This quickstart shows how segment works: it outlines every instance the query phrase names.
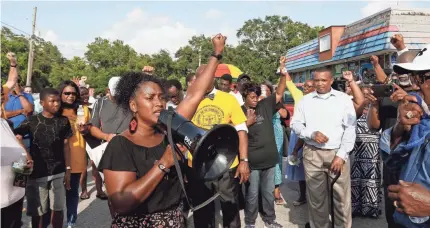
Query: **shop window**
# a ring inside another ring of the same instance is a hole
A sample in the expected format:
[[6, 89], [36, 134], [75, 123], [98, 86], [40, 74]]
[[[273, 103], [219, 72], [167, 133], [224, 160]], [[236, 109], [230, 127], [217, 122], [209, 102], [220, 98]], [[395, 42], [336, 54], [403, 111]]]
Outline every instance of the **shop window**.
[[320, 52], [324, 52], [330, 50], [331, 48], [331, 34], [327, 34], [325, 35], [320, 37], [319, 40], [319, 46]]

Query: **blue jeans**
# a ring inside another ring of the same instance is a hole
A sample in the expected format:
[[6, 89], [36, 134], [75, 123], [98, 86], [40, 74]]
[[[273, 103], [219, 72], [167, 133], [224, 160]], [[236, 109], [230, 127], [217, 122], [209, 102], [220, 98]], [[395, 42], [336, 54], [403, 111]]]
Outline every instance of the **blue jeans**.
[[275, 190], [274, 177], [275, 167], [262, 170], [251, 170], [251, 172], [248, 183], [246, 185], [246, 194], [245, 198], [246, 202], [245, 211], [245, 225], [254, 225], [257, 218], [259, 211], [262, 218], [262, 220], [267, 223], [270, 223], [276, 220], [274, 201], [274, 188]]
[[71, 176], [70, 181], [70, 185], [71, 189], [70, 190], [66, 190], [66, 197], [67, 217], [67, 225], [71, 225], [76, 223], [77, 216], [77, 212], [79, 200], [79, 193], [80, 179], [81, 173], [72, 173]]

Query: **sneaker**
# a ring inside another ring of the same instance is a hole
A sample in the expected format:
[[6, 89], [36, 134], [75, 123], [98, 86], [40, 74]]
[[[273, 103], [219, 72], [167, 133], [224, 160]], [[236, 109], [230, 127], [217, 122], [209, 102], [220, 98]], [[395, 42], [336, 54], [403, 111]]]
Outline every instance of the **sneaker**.
[[245, 228], [255, 228], [257, 226], [253, 225], [245, 225]]
[[282, 228], [284, 227], [275, 221], [269, 223], [267, 222], [264, 223], [264, 228]]

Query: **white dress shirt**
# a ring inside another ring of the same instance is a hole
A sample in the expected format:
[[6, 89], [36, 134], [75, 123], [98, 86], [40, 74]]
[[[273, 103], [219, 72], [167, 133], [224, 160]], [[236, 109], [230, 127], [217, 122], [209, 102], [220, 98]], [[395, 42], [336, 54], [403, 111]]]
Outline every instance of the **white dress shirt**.
[[[351, 98], [346, 94], [336, 90], [332, 89], [328, 94], [319, 94], [315, 91], [303, 97], [303, 98], [296, 107], [291, 124], [294, 131], [300, 138], [304, 139], [306, 143], [321, 149], [333, 149], [337, 150], [336, 155], [347, 161], [349, 152], [353, 149], [356, 137], [356, 113]], [[317, 131], [318, 131], [328, 137], [328, 143], [320, 144], [312, 140], [312, 134]]]
[[399, 56], [404, 53], [410, 50], [407, 48], [405, 48], [399, 51], [397, 51], [397, 56]]
[[237, 92], [232, 91], [228, 92], [235, 97], [241, 107], [244, 103], [243, 98], [241, 94], [239, 93], [241, 92]]

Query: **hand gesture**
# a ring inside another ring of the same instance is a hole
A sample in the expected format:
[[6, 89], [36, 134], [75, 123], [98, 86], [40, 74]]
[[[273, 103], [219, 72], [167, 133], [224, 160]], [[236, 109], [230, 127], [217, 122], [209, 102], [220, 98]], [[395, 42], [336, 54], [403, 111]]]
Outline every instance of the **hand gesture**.
[[390, 41], [393, 45], [394, 47], [395, 45], [396, 49], [403, 49], [404, 45], [404, 39], [402, 35], [400, 34], [396, 34], [392, 36]]
[[393, 83], [394, 88], [396, 89], [394, 93], [390, 96], [390, 98], [393, 102], [397, 102], [403, 100], [404, 97], [408, 95], [406, 91], [404, 91], [401, 87], [400, 88], [397, 84]]
[[6, 55], [10, 62], [10, 65], [16, 65], [17, 63], [16, 57], [15, 53], [11, 52], [8, 52], [7, 55]]
[[212, 38], [213, 48], [214, 46], [214, 52], [217, 54], [222, 54], [225, 46], [225, 42], [227, 39], [227, 37], [222, 35], [223, 34], [217, 34], [216, 36]]
[[369, 101], [372, 106], [377, 106], [379, 105], [378, 100], [373, 94], [373, 90], [369, 89], [370, 91], [370, 93], [365, 93], [364, 95], [365, 99]]
[[255, 110], [253, 109], [248, 109], [247, 112], [247, 126], [249, 126], [253, 125], [256, 121], [256, 117]]
[[403, 99], [398, 107], [397, 120], [398, 121], [397, 125], [401, 127], [404, 131], [409, 131], [413, 125], [420, 123], [423, 112], [422, 108], [416, 103], [412, 103], [417, 101], [416, 97], [408, 95], [406, 95]]
[[351, 71], [344, 71], [343, 73], [342, 71], [343, 77], [348, 83], [350, 83], [355, 80], [354, 79], [353, 75]]
[[249, 166], [247, 161], [242, 161], [240, 162], [235, 174], [235, 178], [240, 178], [240, 184], [247, 182], [249, 178], [250, 172]]
[[73, 77], [72, 80], [79, 88], [80, 84], [80, 82], [79, 84], [80, 80], [79, 77]]
[[283, 66], [284, 68], [287, 61], [287, 58], [285, 56], [281, 56], [280, 59], [280, 63], [282, 69]]
[[428, 216], [430, 209], [430, 191], [421, 185], [416, 183], [407, 182], [400, 180], [398, 185], [390, 185], [388, 188], [388, 197], [394, 201], [394, 205], [397, 211], [405, 214], [409, 216], [413, 216], [420, 217]]
[[321, 133], [322, 132], [317, 131], [312, 134], [312, 140], [320, 144], [324, 144], [324, 143], [328, 142], [328, 137]]
[[342, 171], [343, 166], [345, 162], [343, 159], [337, 156], [336, 155], [332, 162], [330, 168], [330, 172], [331, 172], [336, 175]]
[[142, 72], [146, 73], [150, 75], [152, 75], [154, 72], [154, 67], [150, 66], [144, 66], [142, 70]]
[[373, 55], [370, 57], [370, 60], [372, 64], [373, 66], [374, 64], [374, 66], [379, 64], [379, 58], [377, 56]]

